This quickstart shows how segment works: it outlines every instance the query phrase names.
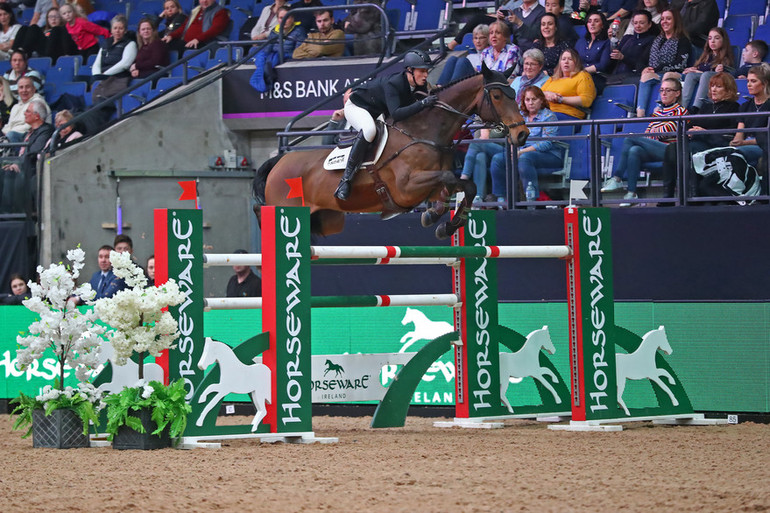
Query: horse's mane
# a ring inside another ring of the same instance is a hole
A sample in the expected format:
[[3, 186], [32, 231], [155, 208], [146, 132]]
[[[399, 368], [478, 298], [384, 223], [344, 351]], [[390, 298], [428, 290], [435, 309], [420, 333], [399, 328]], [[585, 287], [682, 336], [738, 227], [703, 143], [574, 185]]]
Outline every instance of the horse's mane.
[[431, 93], [437, 94], [458, 84], [465, 81], [475, 77], [481, 75], [481, 72], [474, 73], [475, 74], [460, 78], [445, 85], [439, 86], [431, 90]]

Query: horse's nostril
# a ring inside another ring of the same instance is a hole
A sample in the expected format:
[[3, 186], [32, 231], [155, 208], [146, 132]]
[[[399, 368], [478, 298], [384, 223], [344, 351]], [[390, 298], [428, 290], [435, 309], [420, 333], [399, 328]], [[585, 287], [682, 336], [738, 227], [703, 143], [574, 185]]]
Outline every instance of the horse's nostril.
[[518, 134], [517, 139], [519, 146], [523, 146], [526, 142], [528, 137], [528, 132], [523, 131]]

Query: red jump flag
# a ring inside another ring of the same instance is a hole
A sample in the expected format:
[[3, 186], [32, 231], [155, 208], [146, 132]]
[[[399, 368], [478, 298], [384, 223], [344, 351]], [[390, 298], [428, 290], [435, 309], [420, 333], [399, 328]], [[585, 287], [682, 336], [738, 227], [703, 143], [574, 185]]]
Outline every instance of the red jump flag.
[[305, 206], [304, 194], [303, 190], [302, 181], [302, 177], [298, 177], [294, 178], [284, 179], [289, 186], [289, 192], [286, 199], [296, 198], [297, 197], [301, 198], [302, 206]]
[[192, 180], [190, 181], [179, 181], [178, 184], [182, 187], [183, 191], [179, 199], [180, 201], [187, 200], [196, 200], [197, 192], [196, 181]]

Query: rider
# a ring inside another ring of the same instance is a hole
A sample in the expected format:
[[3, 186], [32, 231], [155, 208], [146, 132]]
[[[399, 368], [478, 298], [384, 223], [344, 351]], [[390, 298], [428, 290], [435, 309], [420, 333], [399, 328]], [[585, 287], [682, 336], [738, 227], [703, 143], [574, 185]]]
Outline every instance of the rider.
[[388, 76], [379, 77], [355, 88], [344, 106], [345, 117], [352, 126], [359, 131], [351, 149], [346, 168], [340, 183], [334, 195], [341, 200], [348, 199], [350, 192], [350, 183], [362, 162], [370, 143], [374, 141], [376, 134], [375, 119], [382, 113], [396, 121], [405, 119], [436, 103], [438, 97], [431, 95], [420, 100], [414, 94], [419, 91], [427, 94], [427, 79], [431, 61], [429, 56], [421, 50], [409, 50], [403, 60], [404, 71]]

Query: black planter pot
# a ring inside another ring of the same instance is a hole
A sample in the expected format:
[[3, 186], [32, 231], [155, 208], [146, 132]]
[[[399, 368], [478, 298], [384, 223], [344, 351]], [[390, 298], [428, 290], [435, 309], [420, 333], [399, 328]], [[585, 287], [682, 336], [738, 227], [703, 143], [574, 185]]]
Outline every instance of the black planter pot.
[[56, 409], [47, 417], [42, 409], [35, 409], [33, 413], [32, 433], [33, 437], [33, 447], [40, 448], [57, 448], [61, 449], [90, 447], [89, 435], [83, 435], [83, 422], [74, 410], [68, 409]]
[[114, 436], [112, 444], [113, 449], [123, 450], [127, 449], [150, 450], [165, 448], [170, 447], [171, 442], [167, 427], [160, 435], [153, 435], [152, 433], [157, 427], [156, 423], [150, 419], [152, 412], [150, 408], [143, 408], [133, 415], [139, 418], [146, 433], [141, 433], [125, 425], [120, 427]]

